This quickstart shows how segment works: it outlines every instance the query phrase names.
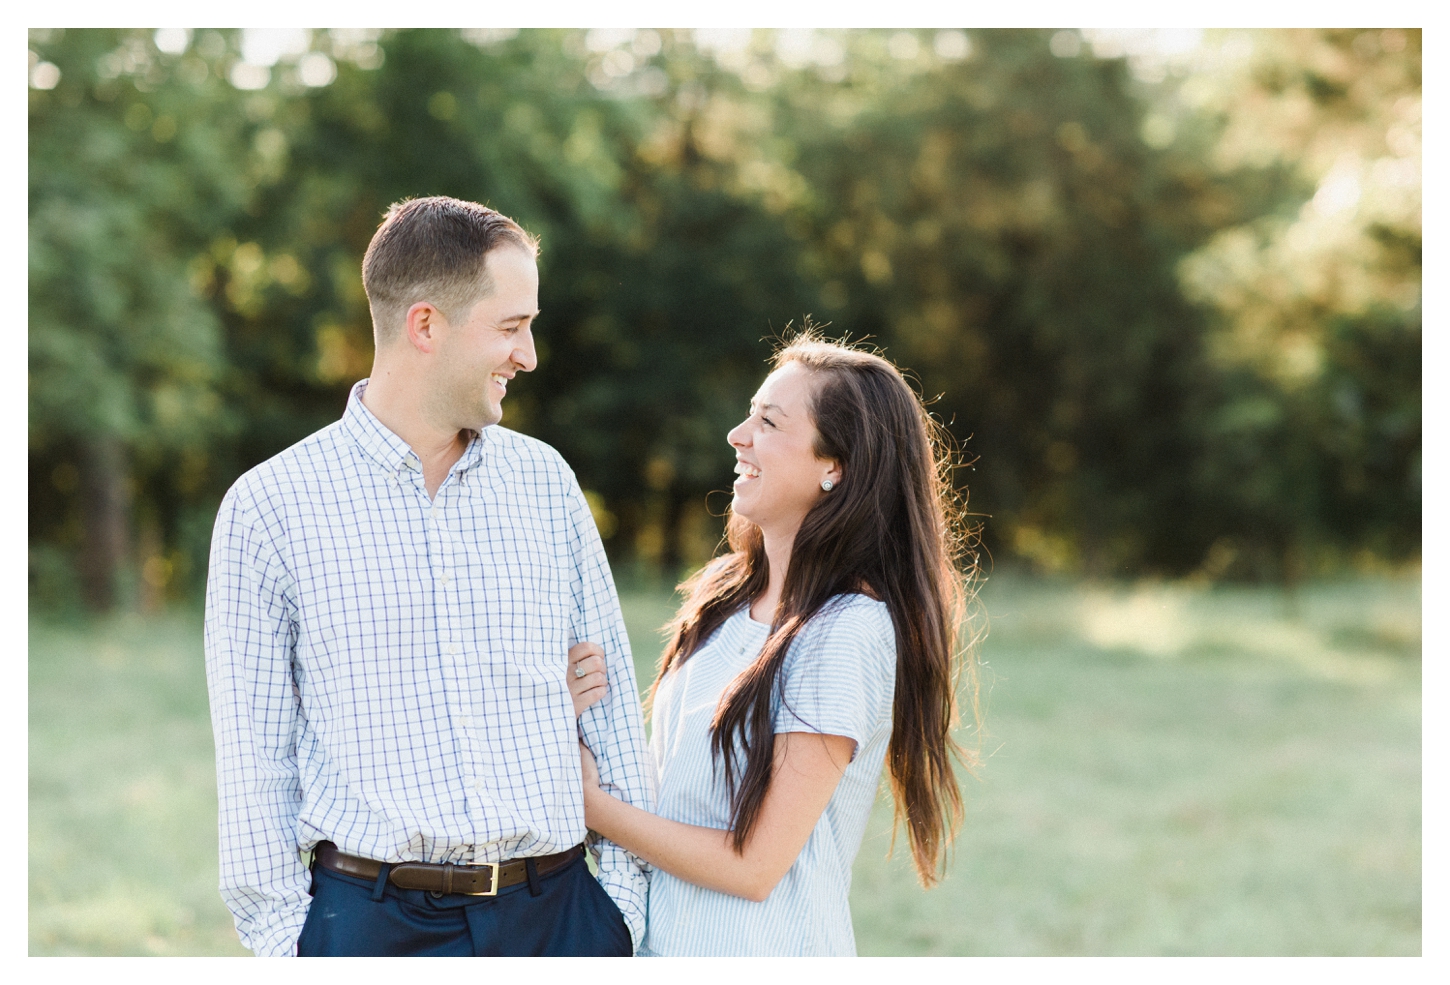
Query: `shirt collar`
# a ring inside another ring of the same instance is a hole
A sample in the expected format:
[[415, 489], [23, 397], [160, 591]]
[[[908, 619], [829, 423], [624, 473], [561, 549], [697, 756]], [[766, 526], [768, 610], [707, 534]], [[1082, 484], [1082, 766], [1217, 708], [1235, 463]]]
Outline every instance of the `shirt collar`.
[[[356, 442], [365, 454], [390, 473], [418, 468], [417, 458], [408, 443], [384, 425], [363, 403], [362, 396], [370, 380], [364, 379], [356, 383], [351, 390], [341, 424], [345, 433]], [[481, 433], [475, 431], [459, 460], [450, 471], [461, 472], [480, 464], [487, 433], [486, 429]]]

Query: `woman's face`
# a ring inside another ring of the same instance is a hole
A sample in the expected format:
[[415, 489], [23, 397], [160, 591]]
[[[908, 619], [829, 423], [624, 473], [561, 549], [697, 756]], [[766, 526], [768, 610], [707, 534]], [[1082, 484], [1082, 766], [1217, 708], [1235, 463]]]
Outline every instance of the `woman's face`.
[[736, 453], [733, 511], [757, 524], [767, 536], [792, 537], [808, 510], [826, 493], [820, 488], [823, 479], [838, 483], [842, 475], [837, 461], [818, 458], [814, 450], [817, 432], [809, 413], [813, 374], [792, 361], [771, 374], [760, 387], [751, 404], [751, 415], [726, 436]]

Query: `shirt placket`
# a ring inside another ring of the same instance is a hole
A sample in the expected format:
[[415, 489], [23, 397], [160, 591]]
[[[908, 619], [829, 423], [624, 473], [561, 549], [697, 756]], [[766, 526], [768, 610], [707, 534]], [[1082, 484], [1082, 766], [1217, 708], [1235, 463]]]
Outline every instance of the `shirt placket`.
[[476, 700], [480, 682], [475, 680], [476, 656], [469, 651], [477, 644], [470, 622], [472, 617], [459, 589], [466, 580], [463, 538], [460, 471], [444, 482], [425, 511], [435, 608], [444, 673], [447, 711], [460, 755], [465, 798], [472, 827], [480, 834], [479, 841], [487, 842], [488, 806], [486, 775]]

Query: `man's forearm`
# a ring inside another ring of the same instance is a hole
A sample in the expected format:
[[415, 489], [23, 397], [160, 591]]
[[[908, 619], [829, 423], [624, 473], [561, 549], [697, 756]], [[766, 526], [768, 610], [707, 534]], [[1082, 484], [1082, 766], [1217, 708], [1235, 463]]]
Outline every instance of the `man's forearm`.
[[279, 907], [276, 900], [262, 898], [254, 892], [239, 891], [223, 892], [221, 897], [233, 914], [241, 943], [258, 957], [279, 956], [296, 956], [297, 944], [308, 913], [311, 898], [304, 894], [304, 901], [294, 906]]
[[639, 949], [645, 933], [646, 919], [647, 877], [635, 859], [616, 844], [605, 841], [599, 844], [599, 882], [618, 907], [630, 932], [635, 950]]
[[309, 874], [303, 863], [296, 844], [297, 819], [296, 812], [300, 792], [296, 777], [282, 762], [267, 770], [262, 762], [239, 754], [231, 742], [219, 743], [219, 858], [222, 898], [234, 916], [241, 942], [260, 956], [292, 954], [311, 903]]

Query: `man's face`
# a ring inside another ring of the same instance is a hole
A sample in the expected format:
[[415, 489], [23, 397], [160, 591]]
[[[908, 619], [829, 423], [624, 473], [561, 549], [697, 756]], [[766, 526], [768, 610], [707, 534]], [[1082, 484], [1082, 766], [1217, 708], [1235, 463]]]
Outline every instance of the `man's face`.
[[531, 254], [510, 244], [492, 250], [486, 255], [485, 272], [494, 289], [455, 324], [447, 323], [439, 344], [433, 379], [437, 387], [431, 401], [440, 415], [457, 428], [477, 430], [500, 422], [508, 382], [516, 373], [532, 371], [537, 363], [531, 325], [538, 312], [538, 270]]

